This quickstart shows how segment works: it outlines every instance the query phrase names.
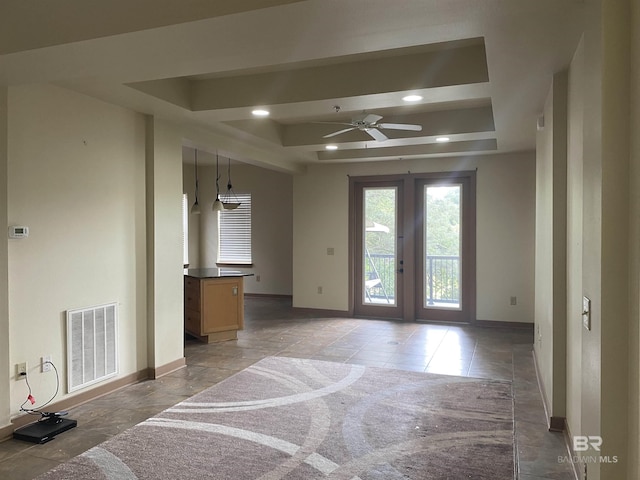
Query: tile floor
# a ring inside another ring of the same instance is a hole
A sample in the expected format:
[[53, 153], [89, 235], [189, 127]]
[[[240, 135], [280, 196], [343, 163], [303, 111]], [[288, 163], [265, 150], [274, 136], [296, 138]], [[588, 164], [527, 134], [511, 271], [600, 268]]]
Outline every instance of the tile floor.
[[78, 420], [78, 427], [62, 434], [47, 444], [39, 445], [13, 440], [0, 443], [0, 479], [29, 480], [41, 473], [219, 381], [270, 355], [310, 358], [408, 370], [509, 380], [514, 381], [517, 463], [519, 480], [574, 480], [571, 466], [558, 462], [558, 457], [567, 455], [562, 434], [548, 432], [535, 374], [531, 350], [532, 333], [525, 329], [494, 328], [394, 322], [393, 321], [322, 317], [315, 312], [292, 309], [288, 300], [265, 298], [247, 298], [245, 307], [246, 327], [237, 341], [206, 345], [187, 339], [185, 345], [187, 367], [155, 381], [146, 381], [126, 388], [71, 410], [69, 417]]

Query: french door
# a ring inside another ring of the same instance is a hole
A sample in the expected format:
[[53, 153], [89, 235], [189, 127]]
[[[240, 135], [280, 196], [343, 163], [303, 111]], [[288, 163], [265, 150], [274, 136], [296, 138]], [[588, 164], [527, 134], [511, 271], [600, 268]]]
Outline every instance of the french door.
[[357, 183], [355, 197], [356, 227], [354, 233], [355, 273], [357, 297], [355, 305], [355, 314], [395, 318], [402, 318], [404, 309], [403, 240], [404, 186], [402, 181], [394, 180]]
[[414, 174], [379, 177], [356, 177], [351, 179], [351, 220], [350, 224], [352, 280], [352, 302], [354, 314], [363, 316], [455, 322], [472, 322], [475, 318], [475, 171], [431, 174]]

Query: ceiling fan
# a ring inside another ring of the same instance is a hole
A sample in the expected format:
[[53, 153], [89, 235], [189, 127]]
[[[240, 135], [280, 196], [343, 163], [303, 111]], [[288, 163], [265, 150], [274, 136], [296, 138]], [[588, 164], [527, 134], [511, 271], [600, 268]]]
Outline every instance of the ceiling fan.
[[379, 115], [370, 113], [363, 113], [352, 118], [351, 122], [317, 122], [320, 123], [328, 123], [342, 125], [348, 125], [349, 127], [323, 136], [323, 138], [329, 138], [357, 129], [367, 133], [377, 141], [384, 141], [389, 138], [380, 130], [387, 129], [413, 131], [422, 131], [422, 125], [391, 123], [378, 123], [383, 117]]

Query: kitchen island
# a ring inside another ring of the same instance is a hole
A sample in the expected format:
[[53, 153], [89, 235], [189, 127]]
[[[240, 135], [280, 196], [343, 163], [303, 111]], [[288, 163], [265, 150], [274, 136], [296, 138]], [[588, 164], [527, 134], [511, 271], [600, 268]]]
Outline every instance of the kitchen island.
[[221, 268], [185, 269], [184, 282], [184, 328], [188, 334], [203, 342], [210, 343], [237, 339], [237, 331], [244, 329], [244, 277], [254, 275], [237, 270]]

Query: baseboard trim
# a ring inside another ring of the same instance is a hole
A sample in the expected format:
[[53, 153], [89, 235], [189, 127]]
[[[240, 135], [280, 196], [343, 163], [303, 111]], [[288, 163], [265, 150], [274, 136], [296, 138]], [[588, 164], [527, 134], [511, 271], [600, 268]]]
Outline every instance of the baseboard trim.
[[559, 432], [564, 432], [566, 425], [566, 419], [565, 417], [561, 417], [551, 416], [549, 422], [549, 429], [550, 431]]
[[149, 373], [148, 378], [153, 379], [157, 379], [161, 377], [176, 371], [182, 368], [186, 367], [186, 358], [182, 357], [174, 361], [156, 368], [149, 368]]
[[292, 295], [284, 294], [279, 294], [257, 293], [249, 293], [245, 292], [244, 295], [245, 297], [258, 298], [267, 298], [288, 299], [292, 299], [293, 297]]
[[549, 413], [550, 411], [549, 407], [548, 400], [544, 386], [541, 380], [540, 370], [535, 348], [533, 348], [534, 368], [535, 366], [536, 379], [541, 396], [546, 419], [548, 428], [551, 429], [551, 417]]
[[477, 319], [471, 324], [480, 327], [486, 327], [509, 328], [519, 328], [529, 330], [532, 332], [534, 331], [534, 323], [524, 322], [495, 321], [491, 320], [481, 320]]
[[[576, 457], [576, 453], [573, 448], [573, 443], [572, 439], [573, 437], [570, 431], [568, 421], [565, 420], [564, 436], [565, 444], [569, 457], [572, 459]], [[578, 462], [572, 462], [571, 463], [574, 475], [576, 480], [582, 480], [582, 473], [577, 469], [582, 465]]]
[[[90, 390], [82, 392], [69, 398], [66, 398], [51, 404], [46, 407], [46, 411], [65, 411], [99, 398], [128, 386], [138, 383], [145, 380], [156, 379], [171, 373], [186, 366], [186, 359], [183, 357], [160, 367], [152, 368], [147, 368], [106, 383], [100, 385]], [[8, 440], [12, 437], [14, 430], [37, 420], [39, 417], [33, 415], [23, 414], [11, 419], [11, 424], [0, 428], [0, 442]]]
[[293, 307], [292, 309], [295, 313], [300, 314], [305, 314], [303, 313], [311, 314], [323, 317], [339, 317], [354, 318], [348, 311], [336, 310], [322, 309], [303, 307]]

